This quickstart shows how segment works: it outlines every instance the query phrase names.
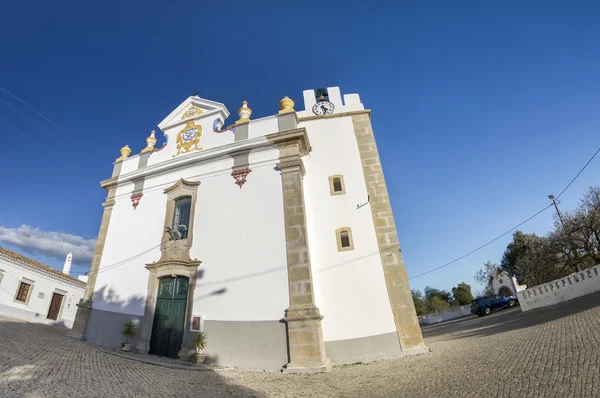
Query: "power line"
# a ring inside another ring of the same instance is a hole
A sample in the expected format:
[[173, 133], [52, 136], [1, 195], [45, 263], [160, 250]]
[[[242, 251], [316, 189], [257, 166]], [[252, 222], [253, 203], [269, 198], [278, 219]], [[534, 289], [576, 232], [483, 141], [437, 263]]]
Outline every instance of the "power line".
[[[118, 267], [124, 264], [134, 260], [151, 251], [162, 245], [167, 242], [161, 242], [161, 243], [144, 251], [137, 254], [129, 258], [120, 261], [101, 268], [98, 270], [94, 272], [94, 271], [87, 272], [88, 276], [89, 276], [95, 273], [101, 273]], [[83, 274], [80, 272], [78, 272], [78, 274]]]
[[579, 176], [591, 162], [600, 151], [600, 147], [594, 154], [583, 167], [577, 174], [561, 192], [556, 198], [557, 199], [564, 193]]
[[8, 91], [2, 87], [0, 87], [0, 89], [20, 102], [32, 110], [45, 119], [54, 126], [72, 139], [73, 139], [73, 137], [63, 129], [47, 117], [37, 110], [18, 97]]
[[[417, 278], [431, 273], [455, 263], [486, 247], [526, 223], [540, 214], [546, 210], [554, 204], [552, 203], [547, 206], [516, 226], [507, 231], [494, 239], [490, 241], [470, 252], [450, 262], [438, 267], [417, 275], [409, 278], [409, 280]], [[583, 167], [561, 192], [556, 199], [562, 195], [566, 191], [585, 169], [591, 162], [600, 151], [600, 147]]]
[[35, 124], [39, 127], [46, 131], [48, 131], [46, 128], [39, 124], [31, 118], [21, 112], [20, 111], [9, 104], [1, 100], [0, 99], [0, 103], [1, 103], [12, 109], [14, 111], [20, 114], [24, 117], [31, 121], [31, 122]]
[[457, 262], [484, 248], [498, 240], [506, 235], [524, 224], [537, 216], [546, 210], [554, 204], [550, 204], [547, 206], [516, 226], [505, 232], [499, 236], [481, 246], [462, 256], [450, 262], [438, 267], [415, 276], [409, 278], [409, 280], [417, 278], [428, 274], [448, 266]]
[[0, 122], [4, 123], [5, 124], [9, 127], [16, 131], [33, 142], [41, 146], [42, 146], [42, 144], [30, 137], [18, 129], [6, 122], [2, 120], [0, 120]]

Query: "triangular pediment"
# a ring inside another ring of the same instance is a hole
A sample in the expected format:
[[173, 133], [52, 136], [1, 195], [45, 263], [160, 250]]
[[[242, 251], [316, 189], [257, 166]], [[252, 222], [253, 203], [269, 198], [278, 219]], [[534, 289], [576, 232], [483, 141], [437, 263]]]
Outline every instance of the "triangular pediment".
[[195, 96], [190, 96], [184, 101], [164, 119], [158, 124], [159, 128], [164, 131], [169, 128], [184, 124], [192, 120], [202, 119], [207, 116], [210, 116], [214, 118], [215, 115], [220, 115], [225, 120], [229, 116], [229, 112], [224, 104], [208, 100]]

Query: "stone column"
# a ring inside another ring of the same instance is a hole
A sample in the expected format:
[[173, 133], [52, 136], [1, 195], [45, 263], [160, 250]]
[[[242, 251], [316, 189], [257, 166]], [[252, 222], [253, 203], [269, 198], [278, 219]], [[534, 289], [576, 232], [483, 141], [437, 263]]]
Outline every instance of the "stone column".
[[104, 211], [94, 253], [86, 287], [83, 297], [77, 305], [78, 308], [71, 333], [71, 337], [82, 340], [85, 339], [85, 333], [86, 327], [92, 307], [92, 300], [98, 273], [112, 212], [115, 202], [114, 198], [116, 191], [116, 178], [107, 180], [107, 184], [103, 183], [104, 188], [108, 190], [108, 194], [105, 202], [103, 203]]
[[140, 339], [136, 347], [137, 352], [147, 354], [150, 349], [150, 345], [156, 302], [157, 283], [156, 268], [151, 268], [146, 267], [149, 271], [146, 301], [144, 311], [144, 317], [140, 326]]
[[422, 351], [426, 350], [411, 294], [388, 193], [368, 111], [364, 113], [352, 115], [354, 130], [358, 145], [365, 180], [370, 200], [370, 204], [386, 283], [401, 348], [403, 351], [416, 349]]
[[[323, 317], [315, 304], [312, 279], [311, 265], [308, 244], [303, 189], [304, 168], [300, 156], [308, 152], [308, 140], [304, 128], [289, 134], [283, 134], [286, 138], [281, 141], [274, 142], [280, 149], [280, 162], [277, 166], [281, 172], [283, 192], [285, 231], [290, 305], [286, 312], [285, 320], [287, 324], [289, 356], [291, 361], [286, 365], [286, 372], [322, 372], [330, 369], [330, 360], [326, 357], [321, 324]], [[268, 139], [274, 139], [275, 134]]]

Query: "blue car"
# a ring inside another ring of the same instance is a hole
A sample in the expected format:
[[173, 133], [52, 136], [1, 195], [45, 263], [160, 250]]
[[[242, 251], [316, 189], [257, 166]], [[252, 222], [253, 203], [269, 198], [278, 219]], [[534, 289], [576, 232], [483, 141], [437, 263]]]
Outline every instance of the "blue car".
[[471, 302], [471, 314], [477, 314], [478, 316], [489, 315], [492, 311], [507, 308], [511, 308], [519, 304], [517, 297], [511, 296], [504, 297], [501, 295], [495, 295], [483, 297], [476, 299]]

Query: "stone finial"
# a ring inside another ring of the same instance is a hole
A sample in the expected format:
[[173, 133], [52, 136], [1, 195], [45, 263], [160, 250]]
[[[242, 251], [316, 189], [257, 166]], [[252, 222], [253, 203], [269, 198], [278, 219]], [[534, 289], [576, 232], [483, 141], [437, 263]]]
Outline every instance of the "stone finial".
[[147, 147], [142, 150], [141, 153], [150, 152], [152, 152], [157, 141], [157, 140], [155, 137], [155, 130], [152, 130], [150, 136], [146, 138], [147, 146]]
[[116, 162], [124, 160], [130, 155], [132, 151], [131, 150], [128, 145], [125, 145], [120, 151], [121, 155], [122, 156], [118, 158], [117, 157]]
[[240, 118], [235, 124], [239, 124], [249, 122], [252, 111], [247, 105], [248, 105], [247, 101], [243, 101], [243, 103], [242, 107], [238, 110], [238, 114]]
[[279, 103], [279, 105], [281, 109], [278, 114], [293, 112], [295, 112], [294, 108], [295, 102], [288, 97], [286, 95]]

